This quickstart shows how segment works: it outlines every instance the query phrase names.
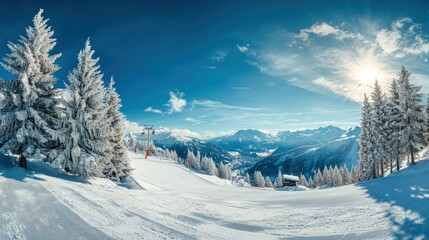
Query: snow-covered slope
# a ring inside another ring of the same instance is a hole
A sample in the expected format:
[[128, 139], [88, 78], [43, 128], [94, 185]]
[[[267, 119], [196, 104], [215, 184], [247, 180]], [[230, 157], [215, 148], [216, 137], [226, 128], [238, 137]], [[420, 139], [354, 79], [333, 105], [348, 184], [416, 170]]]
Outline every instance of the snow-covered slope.
[[429, 235], [429, 160], [422, 161], [417, 165], [382, 179], [373, 180], [360, 184], [328, 189], [293, 192], [287, 191], [273, 191], [251, 188], [232, 187], [228, 182], [202, 178], [170, 160], [154, 157], [144, 160], [143, 156], [130, 153], [133, 168], [132, 179], [122, 187], [104, 179], [94, 179], [85, 184], [80, 178], [66, 175], [41, 163], [29, 162], [29, 170], [25, 171], [13, 166], [7, 159], [1, 158], [0, 173], [0, 239], [107, 239], [111, 238], [124, 239], [279, 239], [283, 238], [364, 239], [426, 239]]

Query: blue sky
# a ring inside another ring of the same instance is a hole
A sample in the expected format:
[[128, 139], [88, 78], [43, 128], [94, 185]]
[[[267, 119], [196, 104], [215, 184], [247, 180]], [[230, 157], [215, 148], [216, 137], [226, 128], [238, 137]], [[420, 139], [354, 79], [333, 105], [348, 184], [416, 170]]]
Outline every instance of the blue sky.
[[[173, 128], [188, 129], [197, 133], [203, 138], [236, 130], [249, 128], [273, 131], [308, 128], [331, 125], [347, 128], [358, 124], [360, 116], [360, 102], [365, 91], [369, 91], [374, 79], [378, 79], [385, 88], [404, 64], [413, 74], [413, 82], [422, 85], [424, 94], [429, 93], [429, 31], [429, 3], [424, 1], [287, 1], [90, 1], [0, 1], [1, 6], [0, 37], [0, 55], [4, 56], [8, 51], [6, 45], [7, 41], [16, 41], [30, 23], [39, 8], [43, 8], [58, 41], [55, 51], [63, 54], [58, 62], [62, 68], [57, 74], [61, 88], [69, 71], [75, 66], [78, 51], [83, 47], [86, 38], [90, 37], [104, 73], [106, 82], [113, 74], [123, 103], [122, 111], [129, 121]], [[4, 70], [0, 70], [0, 77], [11, 78]]]

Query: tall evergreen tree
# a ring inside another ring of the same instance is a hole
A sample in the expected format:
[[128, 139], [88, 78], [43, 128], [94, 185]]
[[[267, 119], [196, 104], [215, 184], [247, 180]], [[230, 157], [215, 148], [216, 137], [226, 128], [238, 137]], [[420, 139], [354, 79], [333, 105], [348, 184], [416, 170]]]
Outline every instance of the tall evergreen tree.
[[250, 180], [250, 176], [247, 172], [244, 178], [244, 181], [249, 184], [251, 183]]
[[384, 176], [384, 167], [387, 155], [386, 146], [386, 140], [388, 136], [386, 129], [388, 122], [386, 110], [386, 100], [378, 81], [375, 81], [374, 87], [373, 91], [371, 95], [372, 103], [371, 126], [371, 145], [373, 146], [372, 151], [372, 156], [374, 159], [374, 164], [376, 171], [373, 177]]
[[10, 52], [1, 64], [6, 70], [16, 77], [16, 81], [1, 81], [1, 86], [5, 99], [1, 105], [0, 118], [0, 145], [4, 152], [11, 152], [17, 154], [21, 154], [24, 152], [30, 156], [41, 155], [40, 152], [47, 156], [46, 161], [50, 161], [55, 157], [56, 152], [52, 150], [59, 146], [59, 137], [62, 133], [59, 129], [61, 124], [60, 117], [61, 113], [58, 107], [58, 91], [53, 87], [57, 80], [53, 74], [60, 68], [54, 63], [62, 54], [58, 54], [50, 55], [56, 44], [56, 40], [53, 36], [54, 32], [47, 24], [48, 20], [43, 17], [43, 9], [40, 9], [33, 19], [33, 26], [26, 28], [26, 35], [20, 37], [18, 43], [8, 43], [8, 47]]
[[254, 186], [259, 187], [263, 187], [265, 186], [265, 182], [263, 176], [260, 171], [255, 171], [254, 174]]
[[283, 177], [281, 172], [279, 169], [277, 179], [277, 185], [276, 187], [280, 188], [284, 186], [283, 183], [284, 179], [283, 181]]
[[419, 149], [427, 144], [425, 137], [426, 127], [426, 120], [423, 112], [423, 108], [421, 104], [422, 96], [420, 92], [422, 86], [416, 86], [410, 83], [410, 78], [411, 74], [403, 66], [401, 70], [398, 74], [398, 80], [397, 78], [399, 97], [400, 109], [405, 125], [399, 134], [401, 141], [401, 146], [403, 146], [403, 152], [408, 152], [411, 159], [411, 164], [415, 164], [415, 153], [416, 153], [422, 149]]
[[387, 137], [385, 140], [387, 143], [387, 150], [389, 159], [390, 167], [390, 173], [393, 169], [392, 163], [394, 159], [396, 162], [396, 168], [398, 172], [400, 168], [400, 160], [403, 154], [404, 154], [401, 150], [400, 133], [405, 125], [405, 122], [400, 110], [400, 101], [397, 83], [397, 81], [393, 78], [390, 88], [390, 95], [388, 99], [387, 107], [388, 115], [388, 128], [386, 128]]
[[107, 136], [107, 123], [103, 106], [103, 100], [105, 93], [102, 80], [102, 75], [97, 64], [98, 60], [93, 58], [94, 50], [91, 49], [89, 38], [85, 44], [85, 48], [78, 53], [78, 65], [68, 76], [70, 84], [66, 87], [71, 96], [71, 100], [66, 103], [67, 115], [64, 119], [63, 125], [66, 131], [61, 139], [63, 150], [62, 154], [56, 159], [55, 164], [62, 167], [72, 172], [86, 177], [102, 175], [102, 170], [106, 168], [106, 152], [109, 147], [109, 142]]
[[114, 87], [114, 82], [113, 78], [111, 78], [108, 89], [106, 98], [105, 115], [105, 119], [108, 125], [107, 130], [107, 134], [109, 142], [108, 156], [104, 159], [112, 164], [106, 163], [103, 172], [104, 175], [115, 180], [121, 180], [126, 177], [129, 173], [131, 168], [127, 154], [127, 150], [124, 139], [125, 130], [124, 119], [123, 115], [121, 114], [119, 110], [121, 106], [119, 96]]
[[273, 185], [270, 178], [267, 176], [266, 176], [265, 180], [265, 184], [264, 184], [266, 188], [273, 188]]
[[360, 158], [359, 165], [360, 177], [361, 181], [364, 181], [373, 178], [374, 159], [371, 153], [371, 120], [370, 122], [371, 114], [371, 106], [368, 98], [366, 94], [364, 96], [364, 101], [362, 107], [361, 130], [361, 134], [359, 142], [359, 160]]

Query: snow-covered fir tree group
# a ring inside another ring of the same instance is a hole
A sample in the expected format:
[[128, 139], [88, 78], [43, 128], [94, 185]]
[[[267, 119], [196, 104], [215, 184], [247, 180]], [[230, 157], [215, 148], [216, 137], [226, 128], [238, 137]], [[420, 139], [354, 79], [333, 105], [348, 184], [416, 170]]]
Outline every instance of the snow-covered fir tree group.
[[0, 140], [1, 152], [18, 155], [45, 161], [68, 172], [86, 177], [102, 176], [117, 180], [121, 180], [129, 174], [130, 168], [124, 137], [124, 116], [119, 112], [120, 104], [120, 98], [115, 88], [113, 79], [110, 80], [109, 88], [105, 88], [97, 58], [93, 57], [94, 53], [88, 38], [84, 47], [78, 54], [78, 65], [69, 73], [65, 91], [55, 88], [57, 78], [53, 75], [60, 68], [55, 62], [62, 54], [51, 54], [56, 44], [53, 30], [47, 24], [48, 20], [42, 16], [42, 8], [33, 19], [33, 25], [26, 29], [26, 35], [20, 37], [16, 43], [8, 43], [9, 52], [1, 64], [4, 68], [14, 76], [14, 80], [0, 80]]
[[410, 83], [410, 77], [411, 73], [403, 66], [396, 79], [392, 81], [388, 95], [384, 94], [378, 82], [376, 80], [371, 96], [371, 100], [365, 95], [362, 111], [362, 116], [361, 123], [362, 131], [360, 141], [360, 149], [359, 153], [360, 157], [359, 167], [360, 173], [360, 181], [364, 181], [370, 179], [384, 176], [387, 170], [391, 173], [395, 170], [399, 171], [406, 158], [409, 164], [415, 164], [415, 155], [417, 154], [427, 146], [429, 138], [429, 104], [426, 105], [426, 112], [422, 103], [421, 87]]

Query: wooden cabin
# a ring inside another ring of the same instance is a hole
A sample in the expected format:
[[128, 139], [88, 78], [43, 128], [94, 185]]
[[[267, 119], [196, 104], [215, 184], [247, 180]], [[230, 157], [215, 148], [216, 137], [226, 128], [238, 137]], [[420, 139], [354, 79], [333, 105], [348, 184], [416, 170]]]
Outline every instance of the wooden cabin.
[[299, 177], [298, 176], [283, 174], [283, 185], [286, 186], [291, 186], [296, 187], [299, 181]]

